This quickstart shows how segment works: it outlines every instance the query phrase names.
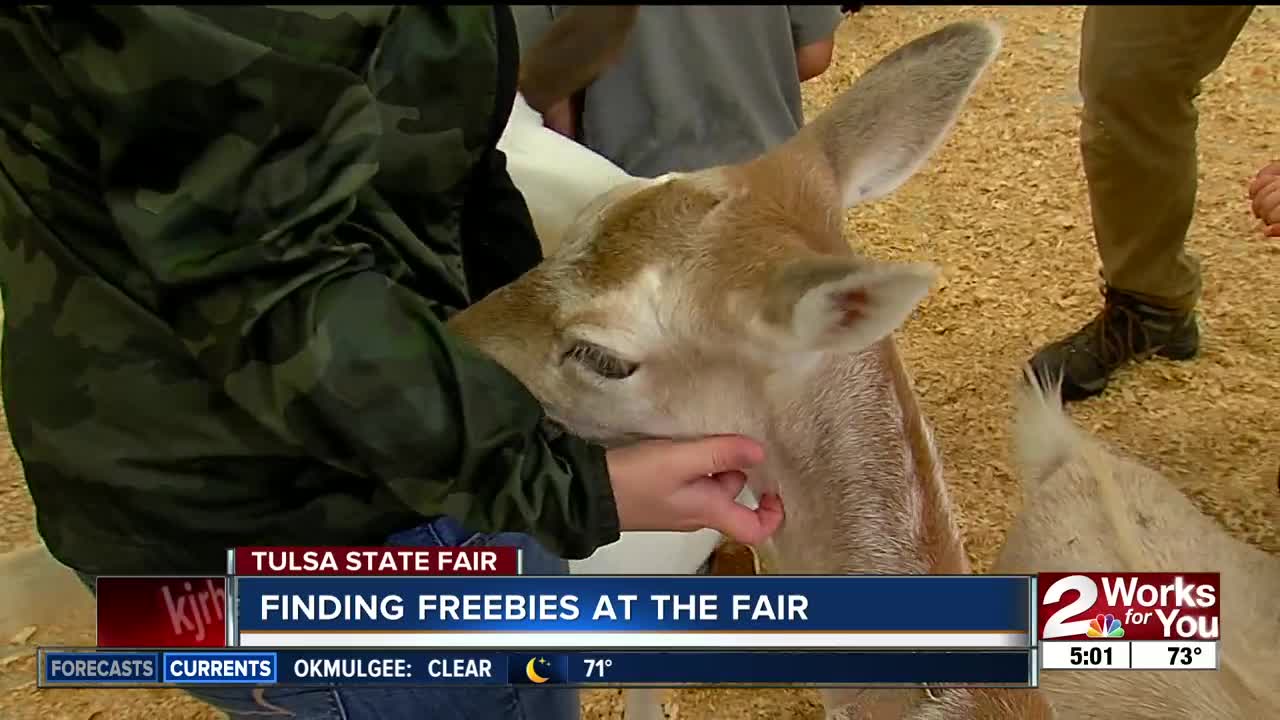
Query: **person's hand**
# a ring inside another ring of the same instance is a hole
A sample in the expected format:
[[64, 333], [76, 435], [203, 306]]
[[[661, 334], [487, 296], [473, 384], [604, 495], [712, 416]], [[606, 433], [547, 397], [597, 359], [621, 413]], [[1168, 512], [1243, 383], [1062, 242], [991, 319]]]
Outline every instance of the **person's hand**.
[[763, 461], [763, 448], [756, 442], [742, 436], [716, 436], [692, 441], [653, 440], [607, 451], [607, 460], [621, 527], [625, 531], [648, 530], [691, 531], [711, 527], [744, 544], [757, 544], [771, 536], [784, 520], [780, 497], [768, 495], [759, 499], [759, 506], [755, 511], [734, 501], [747, 482], [745, 470]]
[[1249, 193], [1253, 213], [1262, 221], [1264, 235], [1271, 237], [1280, 237], [1280, 161], [1275, 161], [1263, 168], [1249, 185]]

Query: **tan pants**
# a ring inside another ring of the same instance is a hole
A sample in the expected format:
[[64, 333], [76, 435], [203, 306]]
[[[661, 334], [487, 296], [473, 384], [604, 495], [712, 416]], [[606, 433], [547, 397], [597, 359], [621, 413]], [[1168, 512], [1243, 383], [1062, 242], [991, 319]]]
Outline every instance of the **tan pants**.
[[1194, 102], [1203, 79], [1219, 67], [1252, 11], [1253, 6], [1089, 6], [1084, 15], [1079, 79], [1084, 105], [1081, 133], [1082, 156], [1088, 183], [1095, 235], [1106, 284], [1152, 304], [1173, 309], [1192, 309], [1201, 292], [1199, 262], [1184, 249], [1197, 189], [1196, 133], [1198, 116]]

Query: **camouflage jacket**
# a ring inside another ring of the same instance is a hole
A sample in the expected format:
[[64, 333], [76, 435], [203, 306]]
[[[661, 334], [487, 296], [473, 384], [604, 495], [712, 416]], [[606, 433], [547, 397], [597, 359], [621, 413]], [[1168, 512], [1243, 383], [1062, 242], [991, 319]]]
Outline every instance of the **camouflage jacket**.
[[375, 544], [431, 515], [448, 514], [475, 530], [530, 532], [565, 558], [583, 557], [618, 537], [617, 518], [601, 448], [570, 436], [544, 434], [542, 409], [513, 375], [446, 332], [444, 320], [469, 302], [531, 266], [539, 252], [527, 210], [494, 146], [513, 103], [518, 49], [506, 6], [201, 7], [11, 6], [0, 10], [0, 263], [5, 327], [2, 364], [5, 409], [46, 543], [61, 561], [89, 573], [221, 571], [227, 547], [250, 544]]

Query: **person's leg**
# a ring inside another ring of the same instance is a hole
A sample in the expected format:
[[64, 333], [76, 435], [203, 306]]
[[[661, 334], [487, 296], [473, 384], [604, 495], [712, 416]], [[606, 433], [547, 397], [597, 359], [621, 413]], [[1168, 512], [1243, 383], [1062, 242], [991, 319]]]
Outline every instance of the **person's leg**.
[[1199, 116], [1194, 102], [1202, 80], [1221, 64], [1252, 11], [1252, 6], [1090, 6], [1085, 13], [1079, 74], [1085, 109], [1081, 129], [1081, 150], [1089, 188], [1095, 235], [1107, 285], [1156, 306], [1187, 311], [1193, 309], [1200, 293], [1198, 264], [1183, 250], [1197, 191], [1196, 135]]
[[[576, 689], [532, 687], [488, 689], [420, 689], [417, 703], [430, 703], [432, 720], [481, 720], [489, 718], [512, 718], [520, 720], [576, 720], [580, 717], [579, 693]], [[469, 532], [452, 518], [439, 517], [426, 524], [394, 536], [387, 541], [389, 545], [416, 546], [474, 546], [478, 545], [516, 547], [522, 549], [522, 573], [528, 575], [564, 575], [569, 573], [568, 562], [550, 553], [530, 536], [514, 533], [482, 534]], [[368, 715], [351, 714], [349, 719], [392, 717], [375, 713], [377, 698], [373, 696], [361, 697], [359, 701], [371, 703]]]
[[[382, 720], [390, 718], [429, 718], [433, 720], [576, 720], [581, 715], [577, 690], [562, 688], [404, 688], [315, 688], [198, 688], [187, 690], [190, 694], [227, 714], [230, 720], [263, 720], [269, 717], [296, 720]], [[567, 575], [568, 563], [545, 550], [531, 537], [514, 533], [482, 534], [469, 532], [451, 518], [438, 517], [418, 527], [397, 534], [388, 539], [387, 544], [398, 546], [513, 546], [523, 549], [522, 565], [525, 575]], [[93, 590], [93, 577], [79, 573], [81, 579]]]
[[1102, 392], [1112, 371], [1124, 363], [1153, 354], [1184, 360], [1197, 354], [1199, 339], [1194, 310], [1200, 294], [1199, 262], [1184, 250], [1196, 194], [1196, 142], [1197, 114], [1194, 102], [1203, 79], [1220, 65], [1252, 11], [1252, 6], [1088, 6], [1083, 23], [1079, 80], [1085, 106], [1079, 136], [1107, 302], [1102, 312], [1081, 330], [1040, 350], [1031, 362], [1040, 375], [1062, 374], [1064, 399], [1075, 400]]

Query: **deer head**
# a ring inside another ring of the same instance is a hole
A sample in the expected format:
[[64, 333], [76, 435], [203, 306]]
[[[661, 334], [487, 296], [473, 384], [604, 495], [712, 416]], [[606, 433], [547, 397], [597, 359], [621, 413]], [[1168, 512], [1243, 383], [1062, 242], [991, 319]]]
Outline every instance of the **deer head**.
[[531, 389], [555, 420], [584, 437], [610, 442], [647, 436], [682, 437], [727, 432], [762, 433], [761, 420], [751, 401], [784, 384], [807, 381], [822, 356], [860, 351], [893, 332], [927, 293], [936, 270], [927, 264], [886, 263], [855, 256], [842, 235], [844, 209], [891, 193], [919, 169], [947, 135], [963, 105], [999, 48], [999, 31], [985, 22], [956, 23], [905, 45], [875, 65], [794, 138], [752, 162], [623, 183], [591, 201], [567, 231], [558, 252], [529, 273], [453, 318], [451, 328], [497, 359]]

